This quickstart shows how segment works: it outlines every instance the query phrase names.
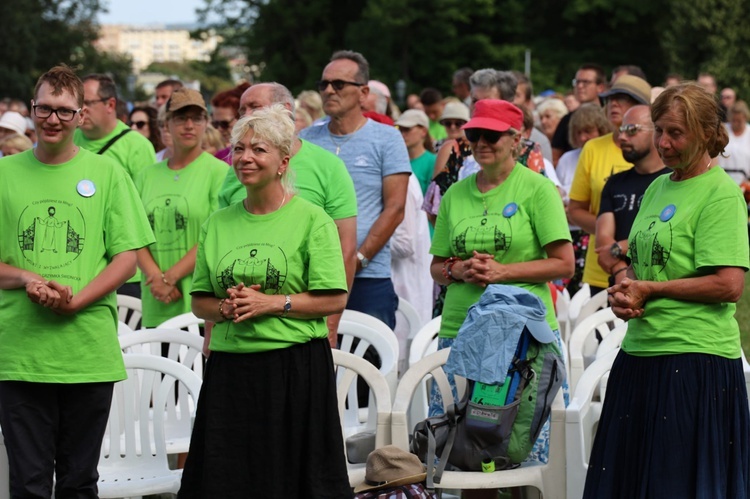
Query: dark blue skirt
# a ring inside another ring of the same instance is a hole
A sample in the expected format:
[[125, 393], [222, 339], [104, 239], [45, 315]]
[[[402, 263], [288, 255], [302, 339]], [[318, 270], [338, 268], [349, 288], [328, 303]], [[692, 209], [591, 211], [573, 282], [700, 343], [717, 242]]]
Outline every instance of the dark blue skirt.
[[277, 499], [348, 499], [353, 496], [349, 483], [338, 411], [332, 355], [327, 340], [320, 339], [290, 347], [266, 352], [247, 354], [213, 352], [208, 360], [186, 463], [178, 498], [183, 499], [239, 499], [252, 498]]
[[615, 360], [609, 379], [605, 401], [591, 456], [583, 498], [681, 498], [747, 498], [750, 493], [750, 413], [741, 359], [731, 359], [705, 354], [685, 354], [649, 357], [633, 356], [621, 351]]

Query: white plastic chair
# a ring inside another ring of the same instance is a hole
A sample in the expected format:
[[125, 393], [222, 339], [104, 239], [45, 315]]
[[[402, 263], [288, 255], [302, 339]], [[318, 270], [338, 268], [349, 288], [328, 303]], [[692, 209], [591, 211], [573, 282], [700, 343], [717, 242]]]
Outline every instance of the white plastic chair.
[[345, 310], [340, 321], [338, 331], [340, 338], [338, 349], [363, 357], [368, 347], [372, 346], [380, 357], [381, 362], [380, 371], [388, 382], [389, 388], [393, 394], [395, 390], [398, 379], [397, 365], [399, 356], [399, 347], [398, 340], [394, 332], [383, 322], [367, 314], [351, 310]]
[[118, 331], [117, 329], [118, 336], [129, 334], [134, 332], [134, 330], [127, 324], [123, 322], [118, 320]]
[[[539, 490], [545, 499], [565, 498], [565, 412], [562, 392], [561, 390], [553, 403], [550, 442], [549, 464], [544, 465], [537, 463], [525, 463], [513, 470], [497, 471], [492, 473], [453, 471], [445, 471], [440, 484], [436, 487], [447, 489], [481, 489], [531, 486]], [[391, 417], [392, 423], [391, 435], [393, 444], [407, 451], [409, 450], [409, 436], [412, 431], [408, 416], [408, 411], [415, 391], [425, 378], [431, 377], [433, 382], [437, 384], [443, 394], [444, 403], [449, 404], [452, 399], [451, 392], [443, 367], [448, 357], [450, 349], [443, 349], [422, 359], [409, 369], [400, 380], [396, 394]]]
[[590, 455], [602, 408], [602, 401], [594, 401], [594, 396], [601, 384], [602, 378], [608, 374], [620, 349], [615, 349], [609, 351], [590, 365], [582, 375], [565, 412], [566, 453], [567, 469], [567, 498], [572, 499], [578, 499], [582, 497]]
[[[192, 370], [200, 380], [203, 375], [203, 359], [202, 352], [203, 338], [195, 334], [175, 329], [145, 329], [119, 337], [121, 347], [126, 354], [144, 354], [162, 357], [162, 345], [167, 343], [168, 347], [166, 358], [179, 363]], [[175, 454], [188, 452], [192, 428], [190, 423], [196, 407], [190, 397], [183, 393], [178, 393], [178, 398], [173, 396], [167, 400], [166, 409], [166, 418], [164, 422], [164, 429], [168, 454]], [[185, 413], [190, 416], [184, 418]]]
[[609, 306], [608, 301], [608, 295], [605, 289], [590, 298], [583, 303], [574, 324], [574, 328], [578, 326], [581, 322], [599, 310]]
[[570, 331], [570, 321], [569, 317], [571, 297], [567, 289], [563, 287], [563, 291], [558, 291], [558, 294], [555, 306], [556, 317], [558, 322], [560, 334], [563, 341], [566, 341]]
[[596, 351], [595, 360], [603, 357], [613, 350], [619, 349], [627, 331], [628, 327], [628, 322], [624, 322], [612, 329], [608, 335], [603, 338]]
[[610, 307], [596, 312], [579, 323], [572, 332], [568, 347], [568, 353], [570, 361], [570, 375], [569, 382], [570, 390], [572, 393], [586, 366], [594, 360], [598, 346], [596, 331], [604, 339], [613, 328], [618, 326], [624, 322], [615, 316]]
[[164, 493], [177, 493], [180, 486], [181, 470], [170, 470], [168, 466], [163, 417], [150, 417], [154, 414], [165, 414], [167, 405], [174, 399], [174, 386], [175, 382], [196, 401], [200, 391], [201, 381], [191, 370], [175, 361], [152, 355], [125, 354], [124, 359], [129, 378], [115, 384], [113, 399], [106, 433], [98, 468], [100, 475], [98, 485], [100, 498], [119, 498]]
[[117, 294], [118, 319], [127, 325], [132, 330], [136, 330], [140, 328], [142, 315], [142, 308], [141, 299], [127, 295]]
[[[358, 400], [355, 389], [353, 397], [351, 388], [356, 386], [356, 381], [358, 377], [363, 379], [370, 388], [370, 401], [374, 400], [374, 418], [368, 420], [365, 430], [375, 430], [375, 447], [378, 448], [390, 444], [391, 394], [385, 379], [375, 366], [359, 356], [333, 349], [333, 361], [337, 371], [337, 391], [339, 415], [342, 422], [342, 429], [344, 440], [353, 434], [353, 426], [344, 424], [345, 419], [353, 412], [348, 410], [353, 408], [356, 414], [358, 406]], [[365, 464], [353, 464], [347, 462], [350, 484], [354, 486], [364, 481]]]
[[569, 305], [568, 316], [569, 327], [567, 332], [568, 336], [571, 332], [576, 322], [582, 306], [585, 301], [589, 300], [591, 296], [590, 291], [590, 287], [587, 283], [583, 283], [580, 289], [572, 297]]
[[397, 327], [402, 322], [406, 324], [409, 332], [408, 337], [410, 340], [414, 337], [424, 324], [420, 318], [419, 314], [414, 306], [404, 299], [399, 297], [399, 302], [396, 314]]
[[[409, 355], [409, 368], [426, 356], [437, 352], [438, 348], [438, 335], [441, 323], [441, 316], [438, 316], [423, 326], [414, 338], [411, 343]], [[424, 380], [415, 391], [409, 415], [411, 428], [420, 421], [424, 420], [428, 416], [429, 401], [428, 390], [429, 388], [428, 381]]]
[[204, 320], [197, 317], [191, 312], [182, 314], [172, 318], [160, 324], [157, 328], [162, 329], [182, 329], [194, 334], [200, 336], [200, 328], [205, 322]]

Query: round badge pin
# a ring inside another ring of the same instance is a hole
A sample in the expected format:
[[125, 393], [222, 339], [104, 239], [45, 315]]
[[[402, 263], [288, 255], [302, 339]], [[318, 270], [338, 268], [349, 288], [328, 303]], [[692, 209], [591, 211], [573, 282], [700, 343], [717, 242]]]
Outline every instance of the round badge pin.
[[505, 218], [509, 218], [516, 214], [516, 213], [518, 209], [518, 205], [517, 204], [512, 202], [506, 205], [503, 210], [502, 213]]
[[96, 191], [96, 188], [94, 184], [91, 180], [81, 180], [77, 185], [77, 192], [82, 196], [87, 198], [93, 196]]
[[659, 217], [659, 218], [662, 222], [666, 222], [668, 221], [674, 216], [676, 209], [675, 205], [671, 204], [670, 204], [663, 209]]

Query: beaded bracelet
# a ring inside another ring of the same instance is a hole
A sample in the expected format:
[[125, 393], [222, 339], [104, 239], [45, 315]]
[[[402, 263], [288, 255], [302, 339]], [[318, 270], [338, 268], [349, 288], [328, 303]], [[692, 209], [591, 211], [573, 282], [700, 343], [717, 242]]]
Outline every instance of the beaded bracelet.
[[453, 282], [459, 282], [460, 280], [454, 277], [452, 273], [452, 269], [453, 265], [462, 260], [458, 257], [453, 256], [445, 260], [443, 264], [442, 273], [445, 278]]
[[219, 307], [218, 309], [220, 316], [227, 320], [231, 319], [231, 317], [226, 317], [228, 316], [224, 314], [223, 310], [223, 306], [226, 300], [227, 299], [220, 299], [219, 303]]

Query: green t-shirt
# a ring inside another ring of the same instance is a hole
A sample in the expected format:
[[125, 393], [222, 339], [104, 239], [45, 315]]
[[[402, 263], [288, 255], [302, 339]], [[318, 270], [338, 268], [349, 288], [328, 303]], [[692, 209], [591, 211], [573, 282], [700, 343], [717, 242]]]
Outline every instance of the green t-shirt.
[[[302, 140], [300, 150], [291, 158], [290, 165], [295, 176], [294, 184], [299, 196], [320, 207], [333, 219], [337, 220], [357, 216], [357, 202], [353, 182], [342, 160], [324, 149], [308, 141]], [[227, 174], [219, 196], [219, 207], [223, 208], [246, 198], [246, 190], [237, 178], [234, 171], [230, 170]]]
[[[201, 226], [218, 207], [218, 193], [228, 169], [226, 163], [204, 152], [182, 170], [170, 170], [166, 160], [144, 169], [136, 179], [136, 187], [139, 192], [156, 240], [148, 249], [161, 270], [166, 271], [181, 259], [198, 241]], [[155, 299], [146, 285], [144, 275], [141, 284], [142, 290], [143, 326], [155, 327], [167, 320], [191, 310], [189, 295], [192, 281], [192, 273], [176, 283], [183, 299], [166, 304]]]
[[[208, 292], [223, 298], [228, 297], [225, 290], [242, 282], [247, 286], [258, 283], [266, 294], [283, 295], [315, 290], [347, 290], [347, 285], [337, 228], [331, 219], [322, 209], [295, 195], [289, 202], [280, 209], [265, 215], [255, 215], [247, 212], [242, 203], [235, 203], [214, 213], [202, 227], [192, 288], [193, 292]], [[249, 353], [285, 348], [317, 338], [326, 338], [328, 333], [325, 318], [309, 319], [283, 318], [275, 314], [237, 323], [226, 321], [216, 324], [212, 330], [210, 350], [239, 353]]]
[[[476, 173], [452, 185], [445, 194], [440, 205], [430, 253], [440, 257], [457, 256], [465, 260], [473, 255], [473, 250], [494, 255], [496, 261], [506, 264], [539, 260], [547, 257], [543, 246], [559, 240], [571, 241], [562, 200], [553, 183], [545, 177], [517, 163], [511, 173], [501, 185], [482, 195], [476, 186]], [[469, 307], [478, 301], [484, 289], [473, 284], [458, 281], [448, 286], [439, 336], [453, 339], [464, 321]], [[546, 318], [552, 329], [558, 328], [548, 283], [506, 282], [502, 284], [519, 286], [539, 296], [547, 308]]]
[[435, 142], [442, 139], [447, 138], [447, 132], [444, 126], [437, 121], [429, 120], [429, 133], [434, 143]]
[[419, 182], [423, 195], [425, 194], [429, 185], [432, 180], [436, 156], [435, 154], [428, 151], [425, 151], [422, 155], [417, 158], [410, 160], [412, 170]]
[[[149, 140], [138, 132], [132, 131], [122, 136], [110, 147], [105, 151], [104, 155], [113, 159], [123, 167], [134, 181], [140, 171], [156, 162], [155, 152], [153, 146]], [[104, 137], [94, 140], [87, 139], [79, 128], [74, 135], [75, 144], [95, 154], [113, 138], [128, 128], [126, 124], [118, 120], [117, 125], [111, 133]]]
[[[124, 170], [110, 159], [82, 150], [70, 161], [57, 165], [47, 165], [37, 161], [32, 150], [0, 159], [0, 231], [4, 236], [0, 241], [0, 260], [9, 265], [35, 272], [46, 278], [71, 286], [75, 294], [102, 272], [116, 254], [143, 247], [153, 242], [153, 236], [133, 183]], [[117, 310], [115, 293], [110, 294], [74, 315], [62, 316], [31, 302], [26, 295], [25, 288], [0, 290], [0, 373], [0, 379], [52, 383], [74, 383], [116, 381], [126, 377], [117, 335]]]
[[[715, 167], [703, 174], [680, 182], [671, 181], [668, 175], [657, 178], [646, 191], [629, 236], [629, 252], [637, 279], [660, 282], [709, 275], [716, 266], [730, 266], [748, 269], [747, 208], [739, 188], [722, 168]], [[703, 303], [666, 298], [653, 298], [645, 303], [643, 317], [629, 320], [629, 327], [621, 347], [631, 355], [649, 356], [682, 353], [707, 353], [729, 358], [739, 358], [741, 353], [738, 323], [734, 318], [736, 307], [735, 303]]]

